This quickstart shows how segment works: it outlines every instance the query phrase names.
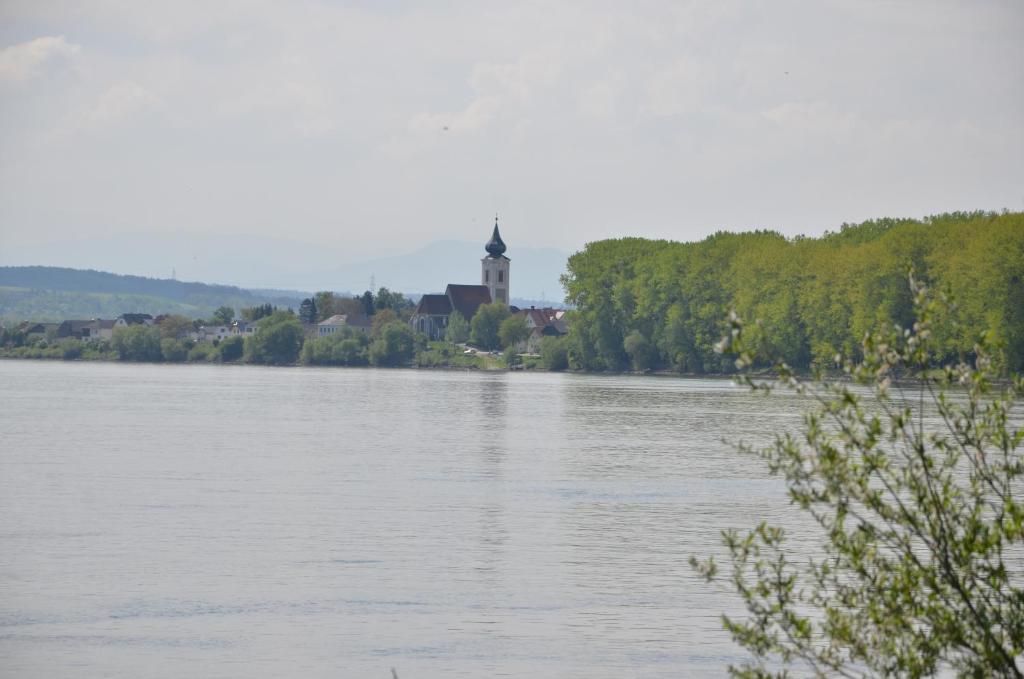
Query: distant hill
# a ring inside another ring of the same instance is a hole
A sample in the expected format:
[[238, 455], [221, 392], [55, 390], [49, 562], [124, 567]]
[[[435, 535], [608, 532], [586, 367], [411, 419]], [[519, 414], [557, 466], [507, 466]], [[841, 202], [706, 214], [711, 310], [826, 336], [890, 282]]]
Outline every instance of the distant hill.
[[[303, 298], [310, 296], [310, 292], [270, 289], [247, 289], [234, 286], [152, 278], [62, 267], [32, 266], [0, 267], [0, 319], [52, 321], [76, 318], [113, 318], [123, 313], [138, 312], [155, 314], [172, 313], [197, 318], [209, 317], [217, 307], [227, 306], [237, 309], [268, 303], [281, 308], [297, 308]], [[560, 294], [556, 301], [513, 297], [512, 303], [522, 307], [560, 305]], [[382, 275], [379, 285], [391, 286], [391, 281]], [[410, 297], [417, 301], [419, 293], [412, 293]], [[466, 282], [455, 277], [452, 282]], [[403, 291], [396, 285], [393, 289]]]
[[[282, 238], [262, 238], [249, 235], [213, 236], [150, 234], [125, 234], [107, 238], [57, 242], [32, 247], [4, 244], [0, 249], [0, 266], [19, 267], [34, 265], [117, 272], [165, 280], [176, 269], [179, 278], [195, 281], [216, 281], [267, 294], [262, 288], [281, 288], [311, 291], [321, 290], [360, 293], [368, 288], [372, 276], [376, 286], [411, 294], [443, 291], [447, 283], [478, 283], [480, 279], [480, 260], [485, 254], [483, 246], [489, 227], [478, 242], [448, 240], [431, 242], [413, 250], [369, 259], [345, 248], [345, 243], [312, 245]], [[564, 273], [571, 252], [550, 248], [521, 245], [513, 229], [503, 234], [509, 247], [507, 255], [512, 261], [512, 297], [560, 302], [565, 298], [558, 277]]]
[[39, 266], [0, 267], [0, 318], [15, 319], [52, 320], [101, 317], [112, 318], [126, 312], [163, 313], [176, 313], [192, 317], [208, 317], [219, 306], [228, 306], [237, 309], [267, 303], [284, 308], [295, 307], [306, 294], [301, 292], [249, 290], [231, 286], [121, 275], [101, 271]]

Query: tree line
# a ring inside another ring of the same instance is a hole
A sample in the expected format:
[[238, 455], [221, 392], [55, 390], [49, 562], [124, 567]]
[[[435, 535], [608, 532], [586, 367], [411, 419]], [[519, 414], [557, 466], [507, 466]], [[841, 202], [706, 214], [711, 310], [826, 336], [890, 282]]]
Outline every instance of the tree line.
[[[20, 327], [0, 328], [0, 357], [112, 360], [155, 362], [242, 362], [277, 365], [339, 365], [488, 367], [488, 361], [470, 352], [465, 356], [466, 343], [488, 351], [513, 348], [530, 335], [523, 316], [514, 314], [502, 303], [482, 305], [469, 321], [456, 312], [452, 314], [444, 341], [428, 342], [426, 337], [414, 331], [409, 322], [413, 304], [405, 295], [382, 288], [375, 294], [368, 291], [362, 295], [346, 296], [324, 291], [301, 302], [298, 312], [265, 304], [240, 309], [238, 315], [247, 324], [255, 324], [257, 329], [210, 341], [196, 341], [194, 332], [206, 326], [230, 326], [236, 317], [236, 310], [228, 306], [218, 307], [209, 319], [193, 319], [175, 314], [158, 316], [152, 325], [136, 325], [114, 329], [111, 340], [64, 338], [26, 334]], [[542, 358], [532, 362], [530, 366], [558, 370], [567, 368], [564, 349], [551, 338], [544, 338]], [[329, 334], [319, 335], [315, 324], [336, 314], [369, 316], [370, 326], [339, 325]], [[514, 351], [506, 353], [510, 366], [520, 362]]]
[[690, 373], [717, 373], [733, 371], [733, 363], [714, 350], [727, 329], [730, 311], [757, 322], [748, 331], [761, 356], [779, 359], [800, 370], [831, 366], [835, 354], [857, 357], [865, 334], [886, 322], [912, 327], [913, 301], [907, 282], [908, 274], [955, 299], [959, 322], [944, 329], [935, 346], [940, 361], [969, 356], [982, 333], [997, 349], [996, 359], [1004, 372], [1024, 369], [1024, 213], [956, 212], [920, 219], [880, 219], [847, 226], [818, 238], [787, 238], [775, 232], [717, 233], [696, 244], [628, 238], [594, 242], [570, 258], [564, 280], [568, 302], [574, 305], [567, 347], [569, 363], [576, 370], [662, 369]]
[[413, 301], [400, 292], [392, 291], [385, 287], [380, 287], [375, 295], [370, 289], [358, 296], [347, 296], [328, 291], [317, 292], [313, 297], [302, 300], [299, 307], [299, 317], [302, 322], [309, 324], [321, 322], [335, 315], [357, 315], [374, 316], [378, 311], [391, 310], [399, 320], [408, 320], [415, 306]]

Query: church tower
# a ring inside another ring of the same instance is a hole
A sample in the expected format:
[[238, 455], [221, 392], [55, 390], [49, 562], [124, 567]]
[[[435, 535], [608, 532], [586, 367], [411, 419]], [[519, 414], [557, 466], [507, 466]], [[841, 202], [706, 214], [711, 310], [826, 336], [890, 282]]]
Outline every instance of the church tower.
[[494, 229], [490, 240], [485, 246], [488, 255], [482, 259], [482, 278], [481, 283], [488, 288], [492, 302], [501, 302], [507, 305], [510, 303], [509, 288], [509, 277], [510, 259], [503, 255], [507, 248], [500, 236], [497, 216], [496, 216]]

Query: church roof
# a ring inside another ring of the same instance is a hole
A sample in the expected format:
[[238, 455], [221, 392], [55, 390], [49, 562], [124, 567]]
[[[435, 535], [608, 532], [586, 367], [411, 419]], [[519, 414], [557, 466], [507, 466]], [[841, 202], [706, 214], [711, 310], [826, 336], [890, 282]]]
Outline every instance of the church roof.
[[423, 294], [412, 315], [447, 315], [451, 313], [452, 309], [452, 305], [448, 296], [444, 294]]
[[448, 284], [446, 291], [446, 295], [449, 299], [453, 308], [458, 311], [468, 321], [482, 304], [488, 304], [492, 302], [488, 287], [484, 285], [470, 285]]
[[485, 249], [491, 258], [498, 258], [503, 255], [507, 248], [500, 236], [497, 217], [496, 216], [494, 229], [490, 241], [485, 245]]

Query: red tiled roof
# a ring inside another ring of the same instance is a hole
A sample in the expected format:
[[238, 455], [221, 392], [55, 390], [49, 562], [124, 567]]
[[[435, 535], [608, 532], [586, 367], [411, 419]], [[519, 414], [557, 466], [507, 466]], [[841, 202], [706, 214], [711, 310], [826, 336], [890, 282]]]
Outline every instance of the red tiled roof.
[[468, 320], [475, 314], [480, 305], [492, 302], [487, 286], [481, 285], [466, 285], [448, 284], [445, 295], [450, 299], [452, 307]]

